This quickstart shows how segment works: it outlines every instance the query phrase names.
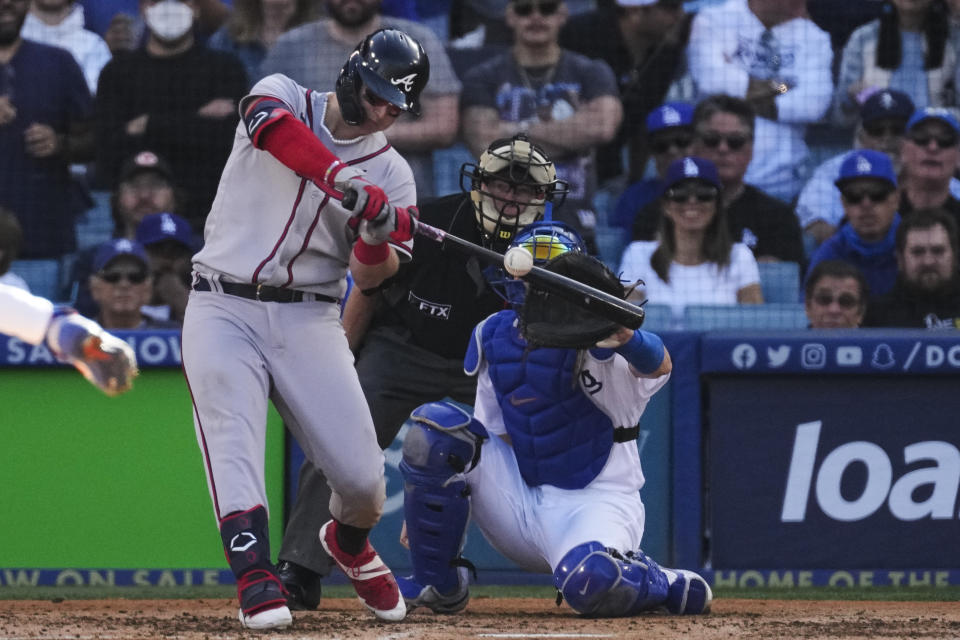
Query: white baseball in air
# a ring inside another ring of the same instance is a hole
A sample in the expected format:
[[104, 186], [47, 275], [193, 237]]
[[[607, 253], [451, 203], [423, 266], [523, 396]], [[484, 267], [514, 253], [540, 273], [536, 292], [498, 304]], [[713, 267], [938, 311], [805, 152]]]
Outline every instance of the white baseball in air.
[[534, 259], [532, 253], [521, 247], [512, 247], [504, 254], [504, 266], [507, 272], [513, 276], [517, 277], [521, 277], [529, 273], [534, 265]]

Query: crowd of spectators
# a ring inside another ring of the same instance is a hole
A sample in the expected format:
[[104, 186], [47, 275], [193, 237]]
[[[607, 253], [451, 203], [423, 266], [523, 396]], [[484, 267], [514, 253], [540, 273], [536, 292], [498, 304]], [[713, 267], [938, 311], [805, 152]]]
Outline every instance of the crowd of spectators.
[[[578, 228], [593, 251], [630, 280], [643, 277], [651, 304], [661, 286], [673, 302], [716, 302], [724, 281], [728, 303], [762, 302], [756, 264], [777, 261], [799, 264], [801, 297], [812, 326], [831, 326], [842, 315], [844, 325], [953, 327], [959, 300], [955, 232], [960, 220], [960, 96], [960, 2], [941, 0], [865, 0], [840, 3], [818, 0], [307, 0], [6, 0], [0, 4], [0, 259], [6, 281], [17, 280], [17, 259], [58, 261], [60, 296], [91, 317], [105, 318], [93, 290], [106, 291], [95, 257], [109, 241], [141, 241], [150, 288], [143, 313], [154, 322], [179, 322], [188, 288], [190, 253], [200, 248], [202, 228], [238, 124], [237, 102], [260, 77], [279, 72], [310, 88], [333, 86], [342, 61], [364, 35], [380, 27], [399, 27], [422, 42], [432, 65], [419, 119], [404, 116], [385, 134], [413, 167], [420, 201], [447, 190], [459, 167], [442, 163], [451, 146], [476, 155], [493, 140], [523, 132], [550, 154], [571, 192], [553, 216]], [[704, 210], [698, 250], [686, 253], [688, 217], [677, 211]], [[706, 274], [691, 295], [674, 292], [686, 268]], [[108, 221], [97, 238], [78, 238], [77, 224], [97, 216]], [[703, 176], [678, 180], [684, 167], [698, 167]], [[836, 259], [861, 271], [862, 278], [838, 269]]]

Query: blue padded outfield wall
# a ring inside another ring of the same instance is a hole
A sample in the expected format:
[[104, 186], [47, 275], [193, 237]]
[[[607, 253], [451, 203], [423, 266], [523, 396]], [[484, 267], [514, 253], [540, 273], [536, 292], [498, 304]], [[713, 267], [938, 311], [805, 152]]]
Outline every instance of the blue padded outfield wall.
[[[960, 341], [953, 332], [843, 332], [664, 332], [674, 363], [674, 376], [646, 410], [639, 442], [647, 483], [642, 493], [647, 507], [646, 551], [666, 565], [701, 569], [717, 585], [960, 585], [960, 552], [957, 547], [960, 470]], [[132, 393], [113, 399], [103, 397], [74, 372], [55, 363], [47, 350], [0, 336], [0, 388], [8, 445], [0, 474], [9, 490], [0, 510], [7, 535], [0, 558], [0, 585], [85, 584], [214, 585], [233, 581], [223, 559], [192, 424], [190, 401], [181, 372], [177, 332], [123, 333], [136, 346], [143, 372]], [[277, 416], [271, 413], [267, 459], [274, 554], [278, 546], [283, 511], [295, 495], [299, 448], [284, 438]], [[410, 568], [406, 552], [397, 542], [403, 515], [398, 440], [387, 453], [388, 498], [384, 520], [374, 531], [374, 544], [398, 574]], [[481, 582], [549, 582], [549, 577], [524, 575], [487, 545], [472, 527], [464, 555], [479, 568]]]

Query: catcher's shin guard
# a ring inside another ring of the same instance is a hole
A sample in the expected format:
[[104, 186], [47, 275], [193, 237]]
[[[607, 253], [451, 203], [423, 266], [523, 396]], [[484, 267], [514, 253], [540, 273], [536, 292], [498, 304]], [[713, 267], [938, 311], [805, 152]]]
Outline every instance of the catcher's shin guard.
[[460, 583], [456, 562], [463, 546], [470, 513], [469, 491], [463, 474], [477, 463], [485, 429], [465, 411], [452, 403], [436, 402], [420, 406], [410, 415], [414, 425], [406, 435], [403, 447], [403, 457], [400, 468], [404, 478], [404, 511], [415, 582], [423, 587], [433, 587], [440, 595], [464, 588]]
[[641, 553], [631, 554], [627, 557], [608, 549], [601, 542], [593, 541], [578, 545], [566, 553], [554, 571], [554, 584], [570, 607], [580, 614], [592, 617], [613, 617], [628, 616], [659, 608], [667, 601], [669, 588], [668, 577], [657, 564]]
[[231, 513], [221, 520], [220, 531], [226, 557], [237, 580], [241, 622], [248, 628], [274, 628], [288, 625], [291, 619], [287, 604], [286, 594], [271, 562], [268, 533], [268, 521], [266, 511], [262, 504], [250, 510]]

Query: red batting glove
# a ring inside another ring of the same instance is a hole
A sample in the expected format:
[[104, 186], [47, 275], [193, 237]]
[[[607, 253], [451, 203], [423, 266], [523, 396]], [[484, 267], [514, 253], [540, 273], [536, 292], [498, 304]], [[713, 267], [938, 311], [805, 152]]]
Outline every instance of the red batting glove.
[[351, 217], [358, 221], [365, 220], [376, 222], [385, 221], [389, 214], [388, 199], [386, 195], [380, 187], [370, 182], [359, 174], [345, 180], [336, 182], [336, 188], [344, 192], [351, 189], [357, 193], [357, 199], [351, 210]]
[[362, 219], [376, 222], [385, 215], [388, 203], [387, 197], [383, 190], [378, 186], [373, 184], [368, 184], [362, 188], [367, 194], [366, 201], [362, 211], [358, 212]]
[[416, 206], [410, 206], [405, 208], [397, 207], [395, 212], [396, 218], [396, 228], [389, 235], [392, 240], [398, 243], [403, 243], [412, 239], [415, 232], [417, 221], [419, 217], [419, 211]]

